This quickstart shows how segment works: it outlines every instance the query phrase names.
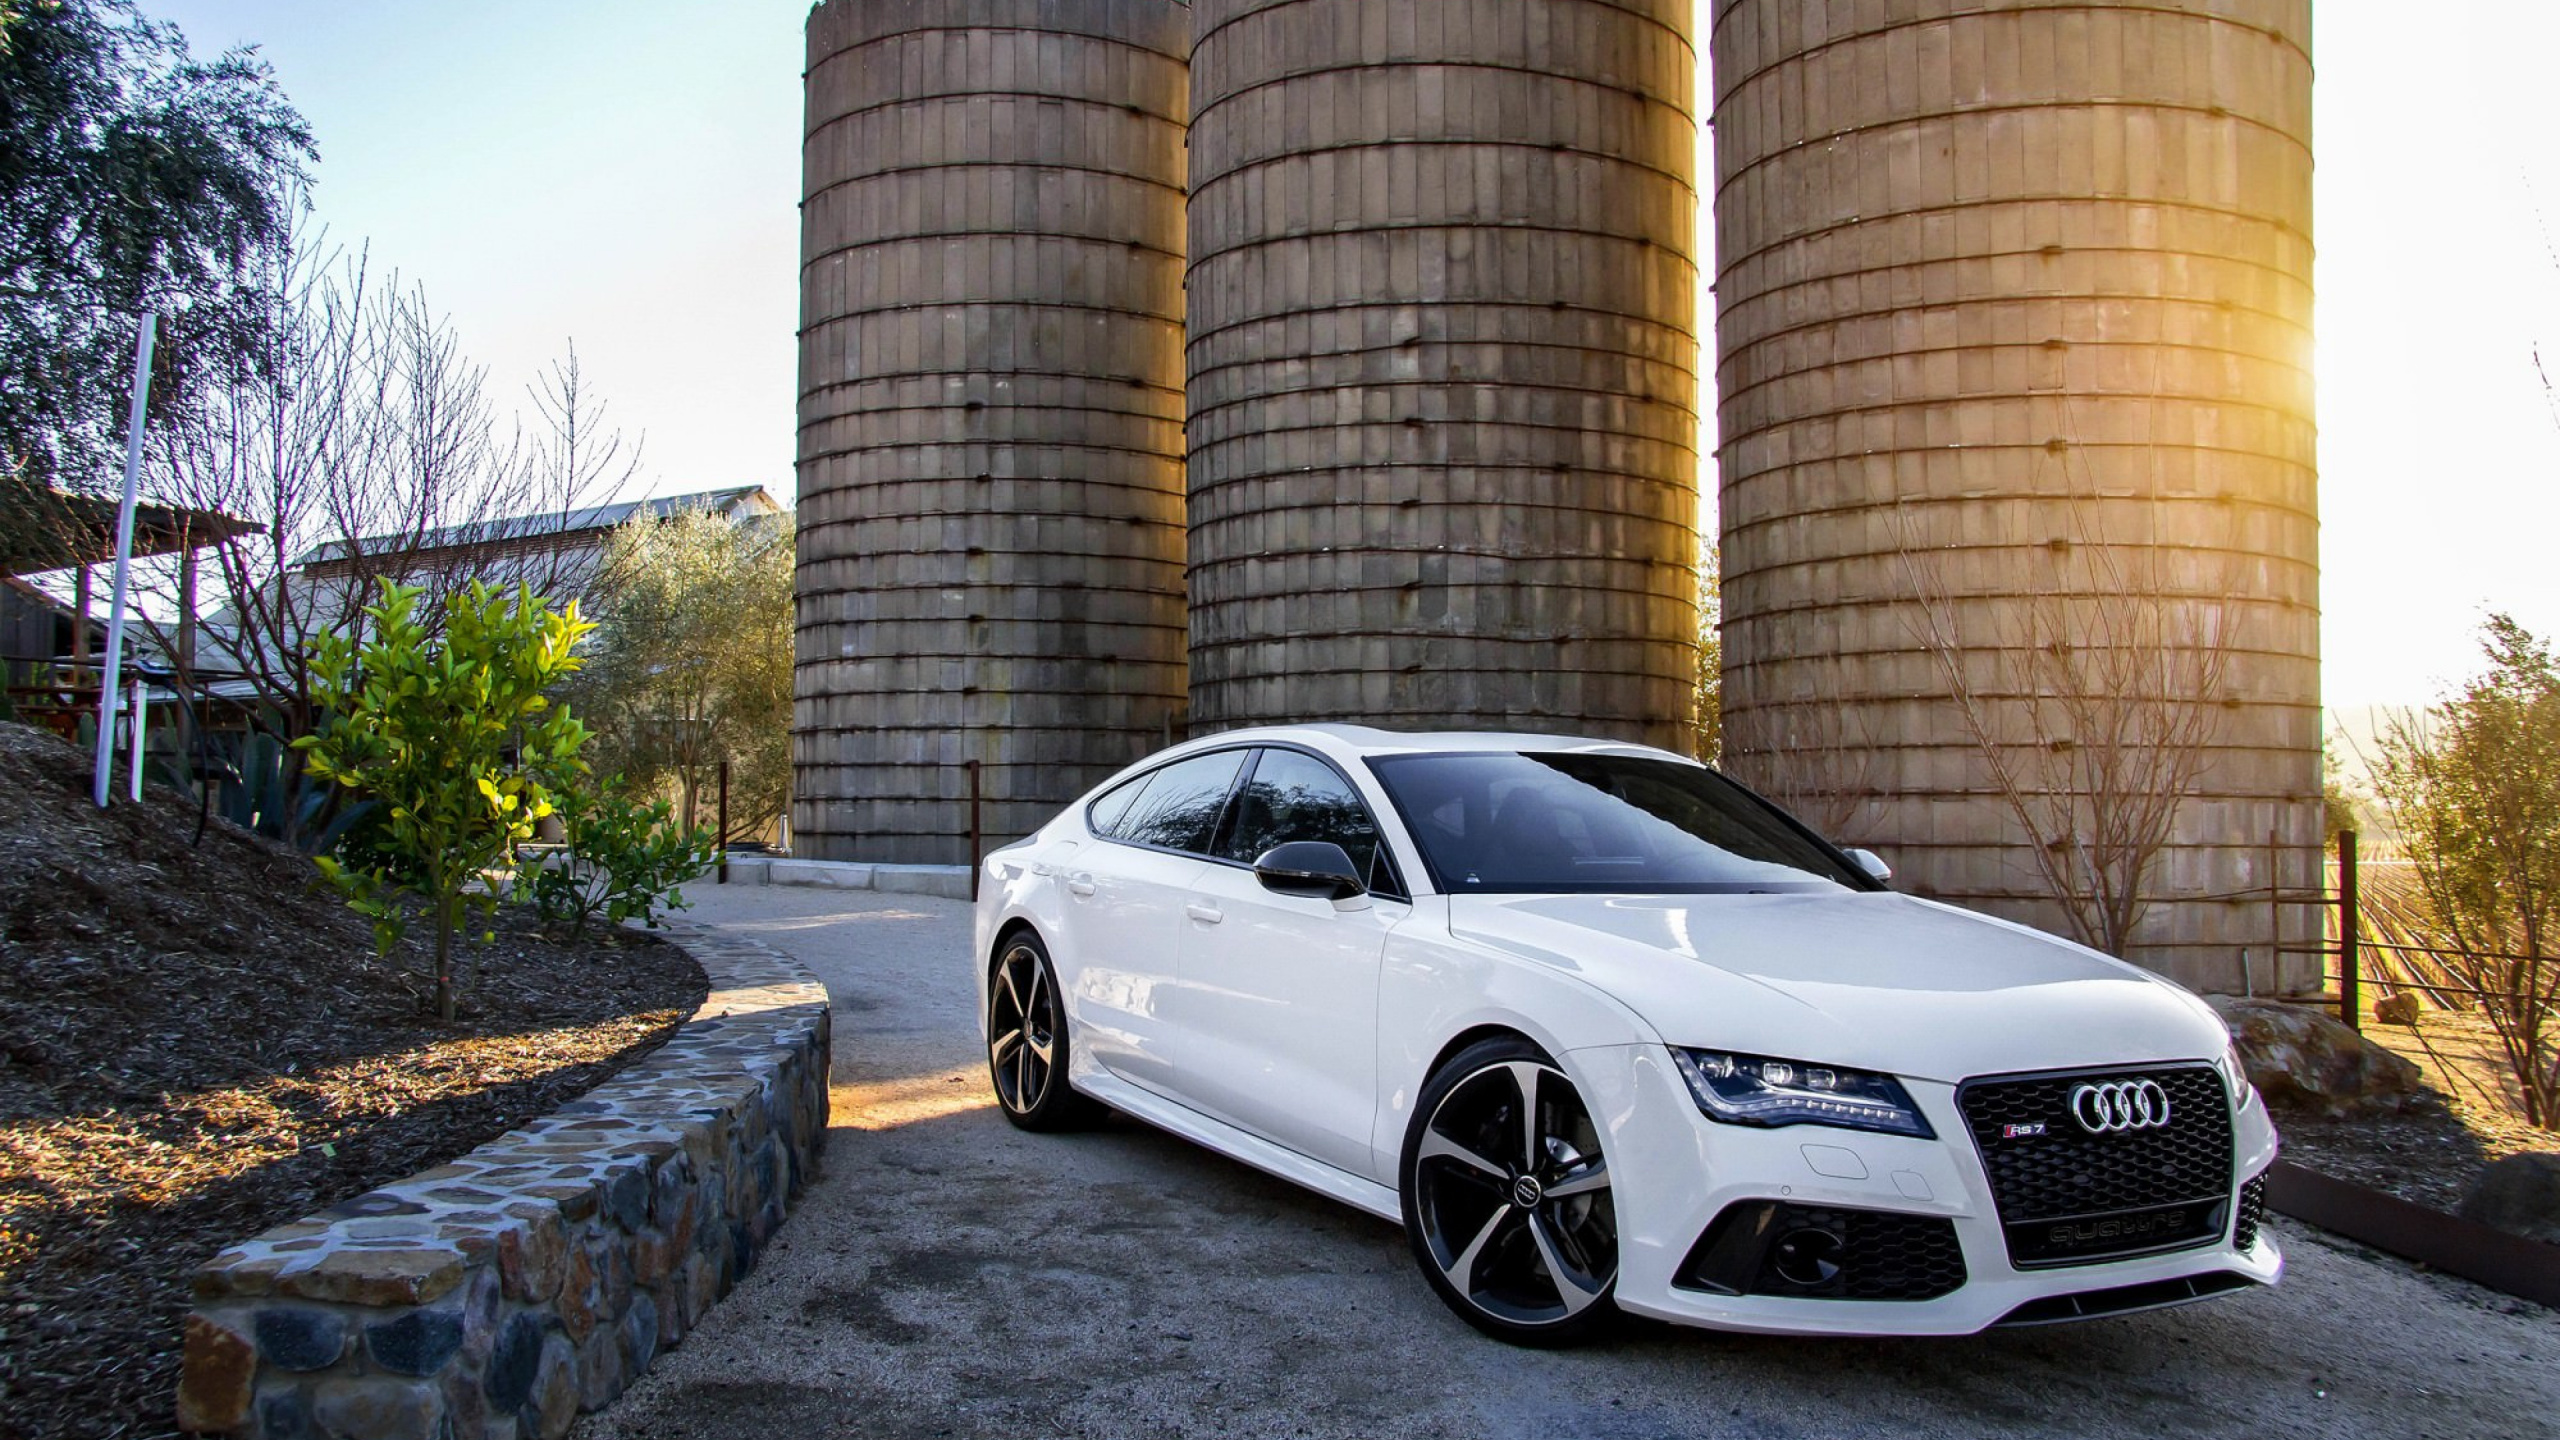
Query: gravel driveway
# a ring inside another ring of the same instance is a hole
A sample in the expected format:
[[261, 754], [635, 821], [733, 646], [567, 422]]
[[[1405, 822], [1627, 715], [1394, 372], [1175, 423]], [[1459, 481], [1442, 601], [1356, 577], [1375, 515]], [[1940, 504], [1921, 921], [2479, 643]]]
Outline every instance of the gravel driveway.
[[837, 1014], [834, 1120], [825, 1169], [756, 1273], [609, 1412], [585, 1422], [581, 1437], [1238, 1436], [1699, 1437], [1995, 1436], [2560, 1437], [2560, 1315], [2279, 1224], [2292, 1264], [2282, 1288], [2191, 1308], [2073, 1326], [1929, 1341], [1765, 1339], [1630, 1324], [1615, 1340], [1562, 1354], [1521, 1351], [1481, 1338], [1442, 1308], [1414, 1270], [1398, 1230], [1126, 1121], [1068, 1137], [1021, 1135], [988, 1107], [965, 970], [968, 909], [954, 902], [856, 892], [703, 886], [693, 918], [756, 936], [808, 962], [831, 987]]

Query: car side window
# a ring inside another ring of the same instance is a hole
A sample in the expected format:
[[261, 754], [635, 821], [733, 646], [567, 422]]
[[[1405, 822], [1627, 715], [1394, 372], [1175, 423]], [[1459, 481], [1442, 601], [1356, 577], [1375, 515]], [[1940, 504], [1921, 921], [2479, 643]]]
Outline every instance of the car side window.
[[1238, 749], [1197, 756], [1161, 768], [1108, 837], [1128, 843], [1205, 854], [1248, 751]]
[[1373, 890], [1394, 894], [1401, 891], [1380, 859], [1380, 833], [1365, 804], [1336, 771], [1313, 757], [1291, 750], [1265, 749], [1238, 800], [1236, 814], [1219, 848], [1218, 857], [1249, 865], [1274, 846], [1293, 841], [1329, 841], [1340, 846]]
[[1125, 782], [1102, 795], [1088, 808], [1087, 817], [1091, 833], [1104, 838], [1118, 838], [1123, 823], [1134, 803], [1159, 772], [1151, 771]]

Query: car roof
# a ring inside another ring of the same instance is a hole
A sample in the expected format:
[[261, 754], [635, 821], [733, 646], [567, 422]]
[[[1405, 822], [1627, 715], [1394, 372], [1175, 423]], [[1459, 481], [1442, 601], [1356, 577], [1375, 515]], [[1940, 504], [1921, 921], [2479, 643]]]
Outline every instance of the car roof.
[[1195, 738], [1182, 749], [1246, 743], [1292, 742], [1342, 755], [1381, 756], [1402, 754], [1468, 752], [1586, 752], [1631, 753], [1685, 761], [1691, 757], [1631, 742], [1603, 738], [1520, 732], [1462, 731], [1401, 731], [1339, 722], [1245, 728]]

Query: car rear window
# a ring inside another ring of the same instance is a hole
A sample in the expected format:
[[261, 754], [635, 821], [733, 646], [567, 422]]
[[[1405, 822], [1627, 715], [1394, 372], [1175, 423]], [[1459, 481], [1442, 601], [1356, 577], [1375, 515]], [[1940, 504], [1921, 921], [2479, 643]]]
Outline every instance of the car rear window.
[[1149, 783], [1108, 834], [1109, 838], [1140, 845], [1206, 854], [1228, 797], [1248, 752], [1239, 748], [1197, 756], [1173, 763], [1153, 773]]

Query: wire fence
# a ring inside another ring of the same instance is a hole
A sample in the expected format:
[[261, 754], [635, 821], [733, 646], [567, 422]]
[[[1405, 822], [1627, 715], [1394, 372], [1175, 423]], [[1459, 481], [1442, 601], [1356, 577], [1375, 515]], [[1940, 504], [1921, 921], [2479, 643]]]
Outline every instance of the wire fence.
[[[2211, 897], [2228, 900], [2262, 898], [2280, 913], [2286, 906], [2315, 906], [2323, 910], [2319, 942], [2277, 944], [2271, 948], [2278, 955], [2317, 956], [2322, 961], [2320, 993], [2286, 998], [2337, 1007], [2341, 1020], [2360, 1031], [2363, 1013], [2362, 991], [2369, 982], [2393, 993], [2414, 993], [2443, 1009], [2465, 1010], [2481, 1002], [2513, 999], [2518, 984], [2540, 990], [2545, 1004], [2560, 1004], [2560, 957], [2482, 948], [2417, 937], [2424, 901], [2414, 885], [2414, 866], [2407, 860], [2360, 860], [2355, 832], [2340, 832], [2336, 853], [2324, 867], [2326, 884], [2315, 888], [2275, 888]], [[2512, 982], [2492, 989], [2468, 979], [2483, 964], [2529, 967]], [[2385, 880], [2379, 891], [2369, 882]]]

